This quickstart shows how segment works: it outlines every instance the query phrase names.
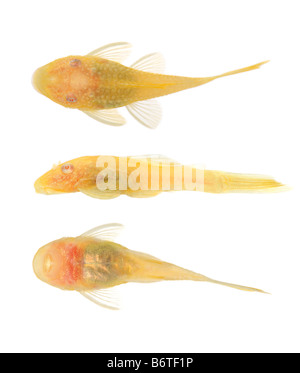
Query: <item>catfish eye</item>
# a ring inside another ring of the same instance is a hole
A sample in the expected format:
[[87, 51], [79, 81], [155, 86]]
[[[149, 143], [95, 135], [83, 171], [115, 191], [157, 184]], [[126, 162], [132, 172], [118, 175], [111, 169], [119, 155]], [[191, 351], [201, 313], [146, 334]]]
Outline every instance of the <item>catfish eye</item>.
[[77, 67], [81, 65], [81, 61], [78, 59], [72, 59], [69, 63], [70, 66], [73, 67]]
[[67, 95], [66, 98], [67, 101], [71, 103], [76, 102], [77, 102], [77, 100], [76, 95], [75, 97], [72, 93], [71, 95]]
[[74, 169], [74, 166], [71, 164], [65, 164], [61, 166], [61, 169], [63, 173], [68, 174], [72, 173]]

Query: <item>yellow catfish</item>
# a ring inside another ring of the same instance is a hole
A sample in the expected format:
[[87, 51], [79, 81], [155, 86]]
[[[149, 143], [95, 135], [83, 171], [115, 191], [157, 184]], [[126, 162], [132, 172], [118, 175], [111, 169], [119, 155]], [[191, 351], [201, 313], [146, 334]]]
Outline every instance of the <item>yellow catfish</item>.
[[268, 61], [263, 62], [247, 67], [211, 77], [197, 78], [163, 75], [164, 64], [162, 56], [158, 53], [150, 54], [140, 59], [130, 67], [125, 66], [120, 63], [129, 55], [131, 44], [122, 42], [107, 45], [92, 52], [85, 56], [74, 55], [56, 60], [36, 70], [33, 77], [33, 84], [37, 91], [64, 107], [79, 109], [91, 117], [106, 124], [118, 126], [124, 124], [125, 120], [118, 112], [116, 108], [125, 106], [135, 119], [147, 127], [154, 128], [158, 125], [161, 117], [161, 110], [154, 98], [166, 95], [207, 83], [219, 78], [256, 69]]
[[109, 199], [124, 195], [132, 197], [150, 197], [155, 196], [162, 192], [183, 190], [190, 191], [199, 191], [212, 193], [255, 192], [269, 192], [286, 190], [287, 188], [282, 184], [267, 176], [231, 173], [213, 170], [206, 170], [199, 166], [186, 166], [165, 157], [157, 155], [125, 157], [105, 156], [87, 156], [74, 159], [58, 165], [54, 165], [52, 169], [37, 179], [34, 185], [36, 192], [44, 194], [70, 193], [81, 192], [91, 197], [103, 199]]
[[114, 310], [119, 308], [117, 300], [110, 292], [114, 286], [131, 282], [138, 282], [142, 283], [169, 280], [187, 280], [207, 282], [226, 286], [244, 291], [265, 293], [259, 289], [214, 280], [205, 276], [163, 261], [147, 254], [130, 250], [114, 242], [115, 236], [122, 227], [118, 224], [110, 224], [97, 227], [77, 237], [65, 237], [49, 243], [39, 249], [33, 260], [33, 268], [36, 275], [39, 279], [62, 290], [76, 291], [97, 304]]

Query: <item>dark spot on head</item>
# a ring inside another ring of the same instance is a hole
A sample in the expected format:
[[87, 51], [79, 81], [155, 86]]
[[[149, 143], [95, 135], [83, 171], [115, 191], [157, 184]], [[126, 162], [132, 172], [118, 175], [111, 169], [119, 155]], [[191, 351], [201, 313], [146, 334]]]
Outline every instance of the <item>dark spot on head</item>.
[[76, 102], [77, 102], [77, 99], [75, 95], [71, 94], [66, 96], [66, 100], [71, 103]]
[[81, 65], [81, 61], [78, 59], [72, 59], [69, 64], [70, 64], [71, 67], [77, 67]]

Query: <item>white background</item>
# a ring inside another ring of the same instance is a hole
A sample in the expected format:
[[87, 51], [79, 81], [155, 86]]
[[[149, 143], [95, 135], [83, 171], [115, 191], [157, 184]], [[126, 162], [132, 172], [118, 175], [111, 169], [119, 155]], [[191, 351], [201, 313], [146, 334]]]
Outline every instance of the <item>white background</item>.
[[[299, 266], [300, 262], [299, 243], [299, 62], [299, 1], [145, 1], [27, 1], [1, 2], [1, 197], [1, 267], [0, 352], [299, 352]], [[100, 46], [117, 41], [130, 41], [135, 49], [126, 63], [131, 64], [143, 55], [156, 51], [162, 52], [166, 60], [166, 73], [189, 76], [211, 76], [269, 59], [270, 63], [255, 71], [218, 80], [207, 85], [161, 98], [164, 119], [156, 130], [150, 130], [140, 125], [122, 108], [128, 123], [120, 128], [100, 124], [76, 110], [67, 110], [37, 93], [31, 85], [31, 76], [36, 68], [57, 58], [75, 54], [83, 55]], [[291, 192], [270, 194], [239, 194], [217, 195], [192, 192], [166, 193], [152, 199], [132, 199], [126, 196], [106, 201], [93, 199], [80, 194], [44, 196], [35, 194], [33, 181], [55, 164], [82, 155], [115, 155], [162, 154], [182, 162], [205, 164], [206, 168], [234, 172], [269, 174], [294, 188]], [[52, 240], [66, 236], [76, 236], [95, 226], [117, 221], [127, 227], [118, 242], [133, 250], [141, 251], [217, 279], [262, 288], [273, 295], [243, 292], [211, 284], [187, 282], [170, 282], [150, 284], [127, 284], [119, 287], [123, 305], [121, 311], [110, 311], [99, 307], [74, 292], [63, 292], [38, 280], [32, 271], [32, 259], [39, 247]]]

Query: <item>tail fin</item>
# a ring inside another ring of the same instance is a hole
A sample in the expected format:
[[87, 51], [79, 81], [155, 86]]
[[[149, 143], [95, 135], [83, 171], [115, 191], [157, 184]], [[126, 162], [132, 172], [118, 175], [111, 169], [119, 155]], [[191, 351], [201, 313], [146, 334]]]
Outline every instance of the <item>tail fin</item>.
[[238, 174], [232, 173], [220, 172], [220, 181], [222, 185], [222, 193], [239, 192], [246, 192], [250, 193], [252, 192], [256, 193], [267, 192], [274, 192], [285, 191], [289, 189], [288, 187], [267, 176], [257, 175]]
[[[189, 78], [189, 85], [185, 88], [189, 88], [197, 86], [208, 83], [214, 80], [219, 78], [228, 76], [245, 72], [254, 70], [260, 68], [261, 66], [270, 61], [265, 61], [260, 63], [243, 68], [232, 71], [227, 72], [223, 74], [210, 77], [200, 78]], [[191, 83], [190, 84], [190, 79], [193, 82]]]
[[212, 283], [229, 287], [240, 290], [244, 291], [253, 292], [257, 292], [266, 294], [270, 294], [262, 290], [256, 288], [248, 287], [245, 286], [228, 283], [215, 280], [206, 277], [201, 281], [206, 281]]
[[219, 281], [212, 279], [201, 274], [167, 263], [160, 262], [162, 269], [163, 267], [161, 279], [166, 280], [186, 280], [199, 281], [208, 282], [244, 291], [252, 292], [256, 292], [268, 294], [264, 291], [259, 289], [230, 283]]
[[228, 76], [245, 72], [253, 70], [260, 68], [263, 64], [267, 63], [270, 61], [266, 61], [253, 65], [243, 68], [228, 72], [214, 77], [214, 78], [218, 78]]
[[262, 290], [258, 289], [214, 280], [203, 275], [177, 266], [167, 262], [164, 262], [156, 258], [144, 253], [130, 251], [131, 255], [134, 255], [135, 259], [139, 261], [135, 271], [131, 276], [130, 281], [135, 282], [152, 282], [166, 280], [182, 280], [199, 281], [208, 282], [233, 288], [244, 291], [266, 293]]

